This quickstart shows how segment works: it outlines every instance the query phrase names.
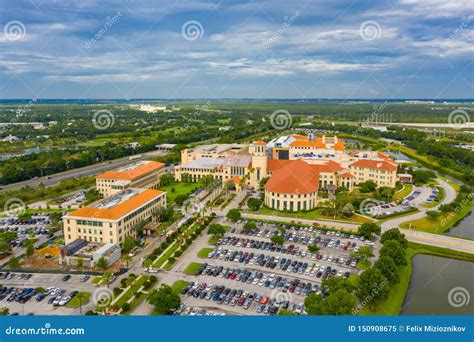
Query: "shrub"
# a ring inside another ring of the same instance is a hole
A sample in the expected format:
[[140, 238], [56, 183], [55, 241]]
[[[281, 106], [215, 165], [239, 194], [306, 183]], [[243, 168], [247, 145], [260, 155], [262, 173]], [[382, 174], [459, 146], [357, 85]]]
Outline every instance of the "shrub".
[[122, 309], [124, 312], [128, 312], [131, 308], [130, 304], [129, 303], [125, 303], [122, 305]]
[[[119, 287], [117, 287], [113, 289], [113, 293], [116, 298], [123, 290]], [[123, 284], [123, 280], [124, 280], [126, 279], [122, 279], [121, 285], [124, 286]]]

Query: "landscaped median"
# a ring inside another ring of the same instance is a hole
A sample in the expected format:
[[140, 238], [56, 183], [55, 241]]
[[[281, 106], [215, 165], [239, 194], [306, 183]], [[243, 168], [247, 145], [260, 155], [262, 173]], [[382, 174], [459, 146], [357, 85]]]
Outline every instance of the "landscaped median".
[[207, 258], [210, 252], [211, 253], [213, 250], [213, 248], [203, 248], [197, 253], [198, 257], [203, 258]]
[[186, 269], [184, 271], [185, 274], [188, 275], [195, 275], [196, 271], [200, 269], [201, 268], [203, 264], [201, 263], [190, 263]]
[[120, 286], [113, 289], [114, 299], [110, 305], [110, 309], [121, 314], [128, 314], [134, 310], [146, 297], [148, 292], [147, 291], [151, 289], [158, 280], [155, 276], [148, 276], [146, 275], [136, 276], [132, 274], [122, 280]]
[[82, 305], [84, 305], [88, 303], [91, 295], [91, 293], [87, 292], [80, 292], [70, 300], [66, 305], [66, 306], [74, 308], [76, 308]]

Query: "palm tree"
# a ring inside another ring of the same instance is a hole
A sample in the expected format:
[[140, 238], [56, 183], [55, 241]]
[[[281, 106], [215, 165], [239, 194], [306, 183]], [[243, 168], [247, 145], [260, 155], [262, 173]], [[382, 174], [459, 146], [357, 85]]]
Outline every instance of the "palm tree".
[[83, 302], [84, 302], [89, 298], [89, 294], [85, 292], [79, 292], [76, 296], [76, 297], [79, 302], [80, 315], [82, 315], [82, 306]]
[[122, 260], [125, 264], [127, 269], [128, 269], [130, 261], [132, 260], [132, 257], [130, 255], [126, 254], [122, 257]]

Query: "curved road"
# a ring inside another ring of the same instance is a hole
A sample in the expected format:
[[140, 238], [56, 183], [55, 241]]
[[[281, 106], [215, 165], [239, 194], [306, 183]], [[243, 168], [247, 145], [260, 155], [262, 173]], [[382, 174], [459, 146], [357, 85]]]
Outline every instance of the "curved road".
[[382, 232], [392, 228], [399, 227], [400, 224], [411, 221], [423, 218], [426, 216], [426, 211], [431, 210], [435, 210], [439, 208], [443, 204], [447, 204], [452, 202], [456, 197], [456, 192], [454, 188], [446, 182], [437, 178], [436, 181], [444, 190], [445, 196], [437, 206], [430, 208], [421, 208], [419, 212], [413, 213], [415, 214], [400, 217], [391, 219], [386, 221], [382, 223], [381, 228], [382, 226]]

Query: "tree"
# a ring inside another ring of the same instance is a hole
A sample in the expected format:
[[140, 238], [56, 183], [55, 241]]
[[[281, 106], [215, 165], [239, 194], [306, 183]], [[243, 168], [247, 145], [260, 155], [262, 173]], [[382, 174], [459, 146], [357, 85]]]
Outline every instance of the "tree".
[[252, 197], [250, 198], [249, 198], [247, 202], [247, 206], [252, 210], [255, 211], [259, 210], [260, 206], [261, 206], [263, 201], [262, 200], [257, 198]]
[[285, 240], [283, 236], [279, 235], [273, 235], [271, 238], [271, 242], [277, 245], [283, 246], [281, 245], [283, 245]]
[[137, 238], [141, 238], [143, 236], [143, 232], [144, 228], [146, 225], [146, 221], [144, 220], [140, 220], [139, 222], [134, 225], [136, 226], [134, 226]]
[[226, 216], [227, 218], [233, 222], [236, 222], [241, 219], [241, 214], [239, 210], [237, 209], [230, 209]]
[[80, 315], [82, 315], [82, 306], [88, 299], [90, 295], [89, 293], [85, 292], [80, 292], [76, 294], [76, 297], [79, 302]]
[[392, 258], [388, 256], [381, 256], [375, 264], [374, 267], [378, 268], [381, 272], [384, 277], [392, 284], [395, 284], [399, 282], [399, 276], [398, 272], [399, 268], [398, 267]]
[[0, 316], [5, 316], [9, 315], [9, 308], [7, 307], [2, 307], [0, 310]]
[[387, 202], [390, 201], [393, 196], [395, 192], [395, 188], [384, 186], [383, 187], [379, 187], [377, 190], [377, 196], [380, 199], [387, 201]]
[[174, 214], [174, 210], [172, 206], [164, 207], [166, 206], [159, 206], [152, 214], [152, 216], [159, 222], [167, 222], [171, 220], [173, 218]]
[[322, 304], [323, 299], [322, 295], [313, 293], [305, 297], [304, 303], [305, 309], [305, 310], [308, 314], [309, 315], [322, 315], [321, 302]]
[[165, 186], [173, 183], [174, 182], [174, 178], [172, 174], [168, 173], [164, 173], [166, 174], [161, 175], [159, 179], [160, 179], [160, 184], [161, 186]]
[[12, 256], [9, 260], [7, 266], [11, 269], [15, 269], [19, 267], [20, 263], [19, 258]]
[[28, 245], [27, 243], [26, 251], [25, 253], [27, 257], [31, 257], [34, 253], [34, 247], [33, 243], [29, 243]]
[[269, 177], [265, 177], [261, 179], [259, 183], [259, 186], [262, 190], [269, 179]]
[[244, 231], [249, 232], [257, 230], [257, 226], [254, 222], [250, 221], [245, 223], [243, 229], [244, 227]]
[[180, 194], [175, 197], [175, 204], [179, 205], [183, 205], [184, 203], [189, 197], [187, 194]]
[[435, 221], [441, 216], [441, 212], [436, 210], [428, 210], [430, 211], [426, 211], [427, 216], [430, 220]]
[[397, 266], [407, 265], [406, 254], [405, 249], [401, 246], [399, 242], [394, 240], [387, 240], [383, 245], [383, 246], [380, 251], [380, 257], [385, 256], [391, 257]]
[[360, 191], [363, 193], [369, 193], [375, 191], [377, 187], [377, 185], [374, 181], [370, 180], [367, 181], [359, 184]]
[[411, 173], [413, 177], [413, 183], [418, 184], [425, 184], [430, 180], [436, 178], [436, 174], [432, 171], [428, 170], [415, 170], [411, 172]]
[[358, 233], [360, 235], [367, 239], [372, 239], [373, 234], [380, 235], [381, 231], [381, 226], [374, 222], [366, 222], [359, 226]]
[[394, 240], [398, 242], [404, 248], [408, 247], [408, 242], [404, 234], [402, 234], [398, 228], [393, 228], [391, 229], [386, 231], [381, 235], [381, 239], [380, 240], [382, 244], [389, 240]]
[[143, 263], [143, 267], [145, 268], [149, 268], [153, 263], [153, 259], [146, 259]]
[[208, 234], [211, 235], [220, 237], [224, 235], [226, 231], [225, 227], [219, 224], [213, 224], [209, 227], [208, 232]]
[[129, 264], [132, 259], [132, 257], [130, 255], [126, 254], [123, 257], [122, 255], [122, 260], [125, 264], [127, 269], [129, 266]]
[[292, 311], [287, 309], [281, 309], [278, 311], [278, 315], [281, 316], [293, 316], [297, 315]]
[[350, 315], [354, 310], [357, 304], [357, 300], [355, 296], [346, 290], [341, 288], [332, 293], [325, 299], [321, 303], [321, 310], [323, 315]]
[[353, 256], [358, 256], [361, 260], [366, 261], [367, 261], [371, 258], [374, 257], [373, 250], [371, 246], [361, 246], [357, 252], [354, 252], [350, 255]]
[[9, 243], [2, 241], [0, 241], [0, 254], [7, 254], [11, 253], [12, 249], [11, 245]]
[[128, 253], [129, 252], [136, 246], [136, 242], [134, 238], [131, 236], [127, 236], [124, 241], [122, 249], [124, 253]]
[[354, 286], [346, 279], [342, 277], [329, 277], [331, 278], [324, 279], [322, 282], [322, 287], [328, 291], [329, 293], [333, 293], [340, 289], [343, 289], [349, 292], [351, 292], [354, 290]]
[[381, 271], [377, 268], [369, 268], [360, 275], [359, 286], [356, 292], [356, 294], [362, 304], [368, 304], [372, 311], [375, 306], [383, 301], [388, 298], [390, 289], [389, 288], [387, 279], [382, 275]]
[[76, 262], [77, 269], [81, 270], [82, 269], [84, 264], [84, 260], [83, 257], [78, 257], [77, 260], [77, 264]]
[[163, 283], [159, 289], [155, 289], [151, 291], [148, 297], [148, 302], [156, 307], [153, 312], [158, 315], [166, 315], [170, 314], [172, 310], [175, 310], [179, 308], [181, 303], [180, 298], [177, 294], [174, 294], [171, 287]]
[[308, 251], [311, 253], [316, 253], [318, 252], [320, 248], [315, 244], [311, 244], [306, 247], [308, 247]]
[[103, 257], [102, 257], [98, 259], [96, 263], [96, 267], [100, 269], [105, 270], [108, 268], [108, 264], [105, 258]]

